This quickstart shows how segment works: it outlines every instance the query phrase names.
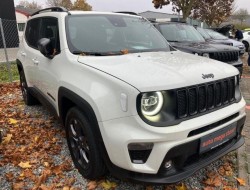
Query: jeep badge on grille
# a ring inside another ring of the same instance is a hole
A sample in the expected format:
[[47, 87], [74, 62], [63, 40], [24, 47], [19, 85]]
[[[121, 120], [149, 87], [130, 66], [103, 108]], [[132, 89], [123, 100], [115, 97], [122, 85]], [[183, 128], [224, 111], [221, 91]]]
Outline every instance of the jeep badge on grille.
[[202, 74], [202, 77], [203, 79], [214, 78], [214, 74]]

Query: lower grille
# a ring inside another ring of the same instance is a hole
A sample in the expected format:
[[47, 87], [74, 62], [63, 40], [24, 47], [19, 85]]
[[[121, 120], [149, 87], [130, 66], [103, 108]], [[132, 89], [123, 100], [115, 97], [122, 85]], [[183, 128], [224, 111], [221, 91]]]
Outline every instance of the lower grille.
[[191, 131], [188, 135], [188, 137], [191, 137], [202, 133], [217, 127], [226, 123], [234, 119], [239, 116], [239, 113], [235, 113], [237, 114], [234, 114], [226, 118], [211, 124], [195, 130]]

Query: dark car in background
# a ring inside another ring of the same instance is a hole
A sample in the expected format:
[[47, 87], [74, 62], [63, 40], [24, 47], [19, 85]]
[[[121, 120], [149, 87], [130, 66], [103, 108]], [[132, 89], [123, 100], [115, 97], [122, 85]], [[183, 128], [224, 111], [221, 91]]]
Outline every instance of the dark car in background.
[[154, 26], [160, 31], [168, 42], [175, 48], [181, 51], [217, 60], [223, 62], [227, 63], [234, 66], [242, 73], [242, 68], [243, 64], [239, 57], [239, 49], [235, 47], [221, 44], [217, 44], [206, 42], [200, 33], [192, 26], [185, 23], [173, 22], [153, 22]]
[[232, 39], [229, 38], [218, 32], [211, 29], [206, 29], [198, 27], [197, 26], [197, 31], [202, 35], [207, 42], [211, 43], [222, 44], [234, 46], [234, 47], [239, 48], [239, 52], [241, 56], [242, 55], [245, 53], [245, 46], [242, 42]]

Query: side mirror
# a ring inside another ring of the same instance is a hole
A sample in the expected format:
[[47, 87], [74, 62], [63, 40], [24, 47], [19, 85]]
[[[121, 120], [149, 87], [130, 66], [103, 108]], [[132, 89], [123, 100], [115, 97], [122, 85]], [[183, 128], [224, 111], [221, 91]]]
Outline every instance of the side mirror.
[[53, 49], [51, 44], [51, 40], [47, 38], [42, 38], [38, 41], [37, 45], [40, 52], [46, 57], [50, 59], [51, 59], [55, 56], [53, 54]]

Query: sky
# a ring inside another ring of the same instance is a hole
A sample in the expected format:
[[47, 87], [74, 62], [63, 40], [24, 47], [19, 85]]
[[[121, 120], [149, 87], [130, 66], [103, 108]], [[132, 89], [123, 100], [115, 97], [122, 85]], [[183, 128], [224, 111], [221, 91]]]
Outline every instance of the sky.
[[[156, 9], [153, 7], [152, 0], [87, 0], [88, 3], [92, 6], [93, 10], [98, 11], [113, 11], [111, 12], [118, 11], [124, 11], [141, 12], [149, 10], [152, 11], [168, 13], [173, 13], [171, 5], [164, 6], [162, 9]], [[250, 12], [250, 0], [235, 0], [237, 10], [238, 9], [242, 8], [244, 9], [248, 9], [249, 14]], [[46, 5], [46, 0], [33, 0], [35, 1], [44, 6]], [[15, 4], [19, 4], [17, 3], [21, 1], [19, 0], [14, 0]], [[27, 0], [31, 2], [32, 0]]]

